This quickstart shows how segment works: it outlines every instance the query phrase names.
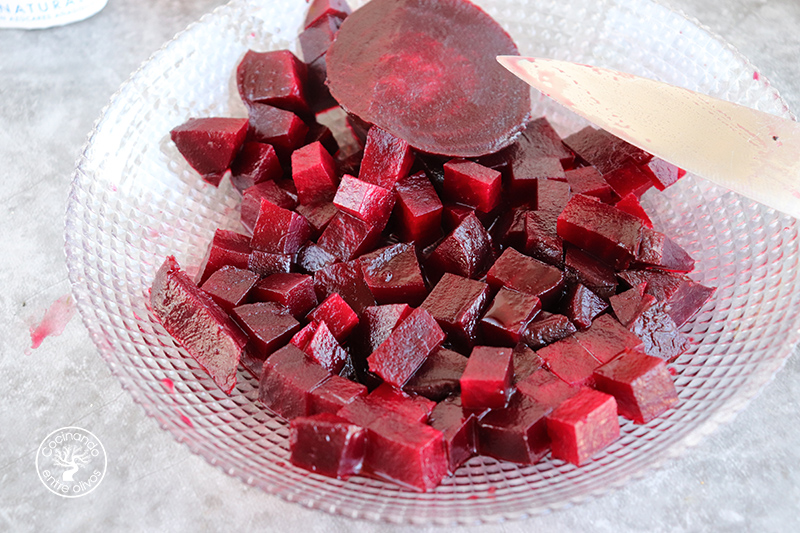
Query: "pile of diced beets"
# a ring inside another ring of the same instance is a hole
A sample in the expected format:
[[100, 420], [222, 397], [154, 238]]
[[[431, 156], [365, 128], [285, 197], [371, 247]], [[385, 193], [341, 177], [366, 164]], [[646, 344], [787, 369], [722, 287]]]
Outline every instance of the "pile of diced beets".
[[291, 462], [326, 476], [374, 475], [413, 490], [429, 490], [475, 454], [528, 465], [548, 454], [580, 466], [619, 437], [618, 414], [641, 425], [654, 419], [678, 401], [668, 365], [690, 344], [679, 330], [705, 303], [714, 291], [686, 277], [695, 261], [667, 236], [654, 229], [638, 198], [653, 186], [662, 190], [679, 179], [683, 172], [605, 132], [588, 127], [562, 140], [543, 117], [529, 122], [521, 137], [502, 151], [471, 159], [449, 159], [415, 151], [409, 142], [348, 116], [338, 139], [314, 115], [336, 106], [325, 86], [325, 53], [350, 9], [340, 0], [313, 0], [300, 40], [305, 63], [288, 51], [247, 52], [235, 76], [250, 118], [195, 118], [172, 130], [172, 139], [191, 166], [214, 186], [226, 175], [241, 193], [241, 233], [218, 229], [194, 281], [169, 257], [157, 273], [150, 293], [154, 314], [227, 394], [235, 388], [238, 365], [260, 380], [259, 402], [291, 423]]

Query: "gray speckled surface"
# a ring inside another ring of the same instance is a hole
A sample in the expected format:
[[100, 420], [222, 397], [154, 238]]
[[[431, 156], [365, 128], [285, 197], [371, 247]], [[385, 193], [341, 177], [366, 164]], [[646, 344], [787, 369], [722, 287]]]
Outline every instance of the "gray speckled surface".
[[[0, 30], [0, 152], [4, 185], [0, 194], [0, 225], [4, 230], [0, 261], [0, 371], [4, 383], [0, 409], [0, 531], [176, 531], [189, 530], [412, 531], [407, 528], [352, 521], [300, 508], [251, 488], [217, 470], [173, 440], [131, 400], [98, 355], [79, 319], [73, 319], [60, 336], [46, 338], [40, 348], [30, 351], [29, 327], [39, 322], [50, 304], [70, 291], [63, 259], [63, 216], [74, 161], [94, 120], [115, 90], [141, 62], [178, 31], [221, 2], [217, 0], [110, 0], [108, 7], [91, 20], [46, 31]], [[525, 521], [461, 529], [465, 531], [779, 531], [800, 531], [800, 360], [795, 354], [776, 378], [737, 418], [663, 468], [591, 502]], [[800, 4], [795, 0], [693, 0], [673, 0], [670, 4], [695, 18], [738, 48], [777, 87], [795, 113], [800, 109]], [[53, 430], [68, 425], [82, 426], [98, 435], [109, 455], [108, 474], [96, 491], [79, 499], [62, 499], [46, 491], [37, 477], [33, 460], [40, 441]]]

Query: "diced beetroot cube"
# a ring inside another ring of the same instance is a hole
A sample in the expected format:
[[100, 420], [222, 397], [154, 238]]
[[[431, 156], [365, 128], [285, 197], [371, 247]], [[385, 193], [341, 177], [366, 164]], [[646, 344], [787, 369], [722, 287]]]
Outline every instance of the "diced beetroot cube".
[[324, 300], [321, 304], [308, 314], [307, 318], [318, 323], [325, 322], [337, 341], [342, 342], [352, 331], [358, 324], [358, 316], [342, 298], [339, 294], [333, 293]]
[[227, 394], [231, 393], [236, 384], [236, 372], [242, 352], [247, 343], [247, 337], [223, 310], [183, 272], [174, 257], [169, 255], [156, 273], [150, 293], [150, 303], [154, 313], [164, 327], [187, 351], [211, 377], [218, 386]]
[[277, 349], [287, 343], [300, 328], [300, 324], [294, 319], [286, 308], [273, 302], [260, 302], [252, 304], [244, 304], [233, 309], [232, 314], [237, 321], [247, 333], [253, 345], [255, 355], [265, 358]]
[[364, 352], [368, 355], [375, 351], [389, 336], [399, 323], [403, 321], [412, 312], [412, 308], [405, 304], [393, 304], [389, 305], [373, 306], [365, 309], [363, 313], [361, 322], [362, 326], [360, 334]]
[[564, 168], [570, 168], [574, 159], [574, 154], [564, 146], [561, 138], [548, 121], [546, 117], [540, 117], [529, 122], [521, 137], [528, 143], [527, 149], [529, 154], [533, 152], [543, 155], [557, 157]]
[[689, 272], [693, 270], [695, 262], [686, 251], [665, 235], [649, 228], [642, 227], [641, 242], [636, 258], [636, 262], [647, 266], [675, 272]]
[[629, 193], [621, 198], [615, 205], [616, 208], [622, 211], [633, 215], [640, 219], [643, 225], [648, 228], [653, 228], [652, 222], [646, 212], [642, 207], [638, 197], [634, 193]]
[[269, 105], [299, 114], [307, 114], [309, 110], [305, 88], [307, 73], [306, 65], [301, 61], [289, 50], [279, 50], [264, 52], [257, 52], [249, 50], [238, 65], [236, 75], [238, 91], [242, 99], [248, 107], [255, 103]]
[[331, 202], [324, 202], [326, 203], [307, 205], [302, 204], [297, 206], [296, 211], [302, 215], [308, 222], [312, 230], [312, 238], [317, 238], [324, 230], [339, 211], [337, 207]]
[[203, 283], [215, 272], [224, 266], [232, 266], [243, 269], [247, 269], [249, 257], [252, 250], [250, 244], [250, 237], [229, 230], [217, 229], [212, 240], [208, 246], [206, 254], [195, 280], [199, 285]]
[[544, 368], [539, 368], [532, 373], [526, 378], [517, 383], [518, 394], [527, 396], [542, 406], [552, 409], [557, 407], [567, 399], [575, 395], [580, 391], [580, 387], [568, 384], [551, 372]]
[[594, 377], [596, 389], [615, 397], [619, 414], [639, 424], [647, 423], [663, 413], [679, 399], [671, 376], [663, 359], [646, 355], [635, 351], [626, 351], [610, 362], [595, 370]]
[[394, 411], [410, 421], [421, 422], [426, 422], [436, 403], [422, 396], [412, 396], [398, 389], [387, 383], [383, 383], [369, 394], [369, 400], [380, 406], [384, 410]]
[[542, 359], [536, 355], [534, 351], [524, 343], [518, 343], [513, 349], [513, 357], [514, 379], [515, 384], [523, 380], [542, 367], [544, 363]]
[[253, 297], [258, 301], [270, 301], [278, 303], [288, 308], [291, 314], [296, 317], [301, 317], [316, 306], [317, 302], [312, 276], [295, 273], [276, 273], [261, 280], [257, 283], [253, 291]]
[[568, 247], [566, 251], [564, 264], [567, 275], [587, 287], [599, 296], [603, 298], [609, 298], [615, 294], [618, 285], [615, 273], [613, 269], [577, 248], [573, 247]]
[[399, 230], [402, 240], [418, 242], [425, 244], [439, 238], [442, 213], [442, 204], [435, 190], [423, 171], [408, 176], [397, 182], [395, 188], [397, 200], [395, 209], [398, 219]]
[[642, 345], [642, 341], [621, 324], [611, 314], [604, 314], [596, 318], [588, 329], [575, 333], [574, 338], [596, 359], [602, 363], [607, 363], [623, 351], [639, 349]]
[[312, 321], [307, 324], [293, 335], [290, 341], [291, 344], [304, 351], [307, 345], [308, 345], [317, 329], [318, 325], [317, 323]]
[[493, 259], [494, 252], [490, 236], [474, 213], [470, 213], [434, 250], [430, 256], [426, 265], [436, 273], [443, 273], [447, 272], [470, 278], [476, 278], [483, 275]]
[[193, 169], [200, 173], [205, 181], [215, 186], [219, 184], [225, 172], [229, 167], [245, 141], [247, 130], [247, 119], [213, 117], [209, 118], [190, 118], [187, 122], [171, 130], [170, 134], [179, 151]]
[[477, 421], [478, 439], [478, 450], [480, 454], [520, 464], [532, 464], [537, 462], [549, 451], [550, 441], [547, 431], [546, 416], [553, 408], [541, 404], [525, 395], [517, 393], [511, 399], [507, 407], [498, 409], [492, 409]]
[[291, 270], [292, 255], [288, 254], [281, 254], [264, 252], [259, 250], [253, 250], [248, 260], [248, 269], [256, 274], [260, 277], [266, 277], [278, 273], [287, 273]]
[[542, 358], [551, 372], [570, 385], [582, 385], [590, 382], [593, 372], [601, 363], [597, 360], [573, 337], [566, 337], [540, 349], [535, 353]]
[[339, 209], [367, 223], [382, 229], [386, 226], [395, 201], [393, 192], [382, 187], [361, 180], [349, 175], [344, 175], [339, 184], [333, 202]]
[[523, 168], [515, 168], [509, 183], [509, 191], [512, 203], [519, 203], [524, 202], [526, 194], [535, 194], [539, 186], [540, 180], [561, 181], [565, 181], [564, 171], [559, 158], [550, 156], [545, 156], [541, 157], [536, 157], [526, 161], [523, 173]]
[[434, 350], [417, 371], [408, 381], [404, 387], [404, 391], [428, 398], [434, 401], [441, 401], [448, 396], [460, 390], [460, 379], [466, 367], [468, 358], [454, 351], [441, 347]]
[[536, 182], [536, 202], [535, 206], [537, 211], [550, 214], [556, 217], [561, 212], [568, 202], [572, 194], [572, 190], [569, 183], [550, 179], [538, 179]]
[[661, 159], [655, 157], [644, 165], [641, 168], [649, 177], [656, 188], [662, 191], [677, 181], [686, 174], [686, 171]]
[[386, 189], [391, 190], [397, 182], [407, 176], [414, 159], [409, 144], [405, 141], [394, 136], [378, 127], [373, 126], [368, 131], [358, 178], [363, 181], [377, 185]]
[[575, 326], [565, 315], [542, 312], [523, 330], [522, 337], [526, 344], [535, 350], [537, 350], [554, 342], [567, 337], [578, 330]]
[[449, 397], [438, 403], [431, 413], [429, 420], [430, 426], [437, 430], [442, 432], [446, 445], [449, 462], [449, 472], [454, 472], [462, 464], [475, 454], [476, 448], [476, 418], [473, 413], [465, 412], [462, 408], [460, 396], [455, 395]]
[[405, 303], [416, 307], [426, 298], [427, 290], [416, 254], [416, 250], [413, 244], [397, 244], [363, 256], [359, 259], [366, 283], [378, 304]]
[[476, 339], [478, 323], [489, 298], [489, 287], [482, 282], [447, 273], [441, 279], [427, 297], [421, 307], [431, 313], [439, 325], [447, 334], [450, 341], [457, 345], [466, 349], [471, 349]]
[[289, 441], [291, 450], [290, 461], [296, 466], [330, 477], [344, 479], [361, 472], [366, 446], [366, 429], [348, 422], [333, 414], [323, 413], [305, 417], [298, 417], [291, 421]]
[[672, 319], [665, 311], [663, 304], [653, 300], [647, 300], [653, 296], [645, 295], [642, 304], [627, 327], [643, 341], [643, 350], [646, 354], [662, 358], [669, 363], [689, 348], [690, 344], [687, 338], [680, 332]]
[[281, 177], [283, 173], [282, 168], [274, 149], [271, 145], [257, 142], [246, 142], [232, 163], [231, 168], [231, 182], [238, 191], [243, 192], [254, 185]]
[[574, 194], [580, 194], [595, 197], [606, 203], [613, 203], [618, 198], [611, 186], [603, 177], [595, 167], [589, 166], [573, 169], [565, 172], [566, 180]]
[[259, 386], [259, 393], [258, 400], [268, 408], [280, 416], [288, 420], [311, 414], [310, 405], [310, 393], [328, 378], [329, 374], [322, 366], [312, 360], [298, 348], [293, 345], [289, 344], [272, 354], [267, 360], [264, 365]]
[[551, 440], [552, 456], [579, 466], [585, 463], [594, 455], [615, 441], [620, 436], [620, 428], [617, 413], [617, 406], [613, 396], [584, 387], [574, 396], [568, 399], [547, 416], [547, 430]]
[[638, 249], [642, 224], [638, 218], [589, 196], [574, 195], [558, 219], [557, 224], [558, 235], [566, 241], [579, 247], [619, 270], [626, 268], [634, 258]]
[[611, 187], [614, 191], [617, 197], [621, 198], [629, 194], [633, 194], [637, 197], [641, 197], [646, 191], [652, 187], [652, 182], [646, 173], [641, 170], [639, 166], [633, 163], [627, 163], [622, 166], [607, 173], [603, 174], [603, 178]]
[[227, 312], [229, 312], [235, 307], [240, 305], [245, 302], [248, 296], [258, 280], [258, 275], [250, 271], [230, 266], [225, 266], [218, 270], [207, 279], [201, 287], [206, 293], [210, 295], [215, 302]]
[[543, 262], [559, 267], [563, 264], [564, 250], [563, 240], [558, 236], [556, 228], [556, 217], [549, 212], [529, 211], [525, 215], [525, 226], [524, 249], [527, 254]]
[[504, 248], [509, 247], [513, 247], [519, 250], [524, 250], [526, 237], [525, 226], [525, 218], [529, 208], [522, 206], [517, 206], [500, 214], [496, 222], [490, 230], [490, 234], [494, 242], [500, 245]]
[[260, 381], [261, 376], [265, 360], [258, 357], [253, 353], [253, 350], [246, 347], [243, 351], [240, 360], [241, 366], [254, 378]]
[[512, 248], [507, 248], [487, 273], [487, 281], [493, 289], [498, 290], [502, 287], [506, 287], [538, 297], [545, 306], [557, 299], [563, 287], [564, 281], [563, 271], [522, 254]]
[[430, 354], [444, 340], [445, 335], [432, 315], [426, 309], [421, 308], [414, 311], [394, 329], [387, 339], [368, 358], [369, 370], [377, 374], [387, 382], [401, 389], [411, 376], [415, 373]]
[[247, 135], [249, 140], [271, 144], [279, 157], [285, 158], [294, 150], [302, 145], [308, 132], [308, 127], [298, 116], [291, 112], [270, 105], [254, 103], [249, 108], [249, 123]]
[[254, 227], [251, 245], [253, 249], [275, 254], [294, 254], [303, 246], [308, 239], [311, 231], [307, 221], [298, 213], [280, 207], [262, 197], [258, 218]]
[[323, 268], [314, 274], [314, 285], [318, 300], [323, 300], [336, 292], [359, 316], [367, 308], [376, 304], [375, 300], [364, 278], [363, 271], [357, 261], [343, 263], [336, 263]]
[[298, 35], [298, 39], [302, 52], [303, 58], [306, 63], [311, 63], [326, 53], [330, 45], [333, 41], [343, 19], [337, 16], [329, 14], [317, 18], [312, 24], [307, 27]]
[[630, 161], [639, 164], [644, 164], [651, 159], [651, 155], [604, 130], [599, 130], [588, 126], [582, 130], [564, 139], [564, 143], [583, 160], [595, 167], [603, 174], [610, 172]]
[[264, 181], [248, 188], [243, 192], [243, 196], [240, 208], [240, 219], [243, 225], [248, 231], [252, 232], [255, 226], [260, 210], [262, 198], [266, 199], [273, 204], [284, 209], [290, 210], [295, 208], [296, 202], [290, 195], [273, 181]]
[[322, 413], [329, 413], [333, 414], [339, 411], [343, 407], [359, 398], [365, 397], [368, 392], [367, 387], [361, 383], [357, 383], [337, 375], [331, 375], [327, 380], [311, 391], [310, 397], [311, 405], [311, 412], [315, 414]]
[[347, 353], [340, 345], [327, 326], [324, 321], [320, 321], [310, 338], [303, 348], [305, 353], [331, 373], [338, 374], [343, 367], [347, 358]]
[[312, 274], [322, 270], [327, 267], [339, 262], [338, 258], [323, 248], [312, 242], [308, 242], [299, 252], [297, 256], [297, 265], [304, 271]]
[[338, 142], [329, 127], [317, 122], [313, 122], [309, 125], [309, 129], [304, 142], [304, 146], [316, 142], [320, 142], [322, 145], [331, 156], [335, 155], [339, 149]]
[[566, 292], [561, 303], [564, 313], [570, 320], [574, 324], [581, 329], [585, 329], [589, 327], [596, 316], [608, 309], [609, 304], [592, 291], [582, 284], [578, 283], [571, 286]]
[[323, 55], [314, 60], [307, 65], [308, 71], [307, 89], [310, 107], [314, 113], [319, 114], [333, 109], [338, 110], [339, 108], [338, 103], [331, 95], [326, 83], [327, 79], [327, 65], [325, 53]]
[[618, 319], [624, 326], [629, 327], [631, 323], [636, 317], [643, 306], [650, 305], [656, 301], [655, 297], [649, 295], [645, 298], [644, 291], [647, 283], [641, 283], [638, 285], [609, 298], [609, 301], [615, 314]]
[[292, 177], [297, 188], [300, 204], [311, 204], [327, 202], [331, 201], [336, 193], [337, 183], [335, 161], [320, 142], [314, 142], [294, 151], [291, 156], [292, 166]]
[[322, 18], [331, 16], [344, 19], [351, 13], [351, 9], [345, 0], [313, 0], [306, 15], [304, 26], [306, 28], [314, 24]]
[[452, 200], [472, 207], [485, 213], [492, 211], [499, 204], [501, 189], [501, 174], [497, 171], [491, 169], [474, 162], [462, 159], [453, 159], [444, 164], [444, 191]]
[[538, 297], [516, 291], [503, 287], [497, 293], [490, 307], [481, 320], [480, 325], [483, 336], [486, 341], [494, 345], [512, 347], [520, 342], [522, 329], [531, 321], [541, 309], [541, 303]]
[[652, 295], [665, 304], [665, 309], [678, 327], [682, 326], [701, 309], [714, 293], [715, 289], [704, 286], [684, 276], [667, 272], [651, 271], [626, 271], [619, 274], [630, 286], [645, 282], [646, 286], [645, 292]]
[[476, 346], [471, 353], [465, 370], [460, 379], [462, 402], [463, 407], [467, 409], [500, 408], [505, 407], [513, 390], [512, 386], [513, 370], [513, 351], [509, 348], [504, 348], [484, 346]]
[[343, 212], [339, 212], [332, 219], [316, 243], [330, 252], [342, 261], [349, 261], [366, 252], [374, 246], [380, 236], [381, 229]]

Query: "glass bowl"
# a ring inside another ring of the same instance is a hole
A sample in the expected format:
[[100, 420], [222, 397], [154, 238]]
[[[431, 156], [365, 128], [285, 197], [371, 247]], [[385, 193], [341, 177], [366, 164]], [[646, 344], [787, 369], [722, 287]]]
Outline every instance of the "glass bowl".
[[[694, 346], [672, 365], [680, 397], [678, 406], [645, 426], [624, 422], [621, 439], [580, 469], [549, 457], [534, 466], [520, 466], [476, 456], [435, 490], [421, 495], [372, 479], [333, 480], [295, 468], [288, 462], [288, 425], [255, 404], [258, 383], [242, 371], [232, 396], [226, 396], [154, 319], [146, 304], [153, 275], [166, 256], [173, 253], [184, 267], [197, 267], [215, 228], [239, 229], [237, 210], [239, 198], [226, 179], [219, 190], [204, 183], [191, 171], [169, 140], [168, 131], [191, 116], [246, 116], [231, 75], [246, 49], [296, 49], [295, 41], [307, 4], [300, 0], [233, 1], [202, 18], [155, 54], [124, 84], [101, 115], [77, 164], [66, 219], [66, 254], [74, 296], [91, 338], [121, 384], [159, 425], [215, 466], [249, 484], [305, 506], [356, 518], [412, 524], [469, 524], [519, 518], [563, 507], [619, 486], [680, 453], [738, 412], [782, 367], [798, 339], [798, 233], [795, 221], [690, 175], [661, 195], [645, 195], [644, 202], [656, 225], [697, 258], [696, 280], [718, 288], [713, 298], [684, 329]], [[732, 47], [682, 16], [650, 0], [497, 0], [478, 2], [513, 35], [522, 53], [591, 63], [652, 77], [784, 116], [790, 115], [776, 91]], [[583, 121], [539, 96], [533, 98], [534, 116], [547, 115], [562, 135], [579, 129]]]

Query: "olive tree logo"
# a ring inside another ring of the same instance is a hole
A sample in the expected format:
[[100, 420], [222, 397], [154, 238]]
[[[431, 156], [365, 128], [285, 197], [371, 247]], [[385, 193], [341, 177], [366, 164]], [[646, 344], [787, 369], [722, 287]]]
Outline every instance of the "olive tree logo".
[[60, 496], [72, 498], [86, 495], [97, 487], [105, 475], [107, 460], [105, 450], [97, 437], [87, 430], [76, 427], [65, 427], [53, 432], [44, 439], [37, 452], [36, 465], [40, 479], [50, 491]]

